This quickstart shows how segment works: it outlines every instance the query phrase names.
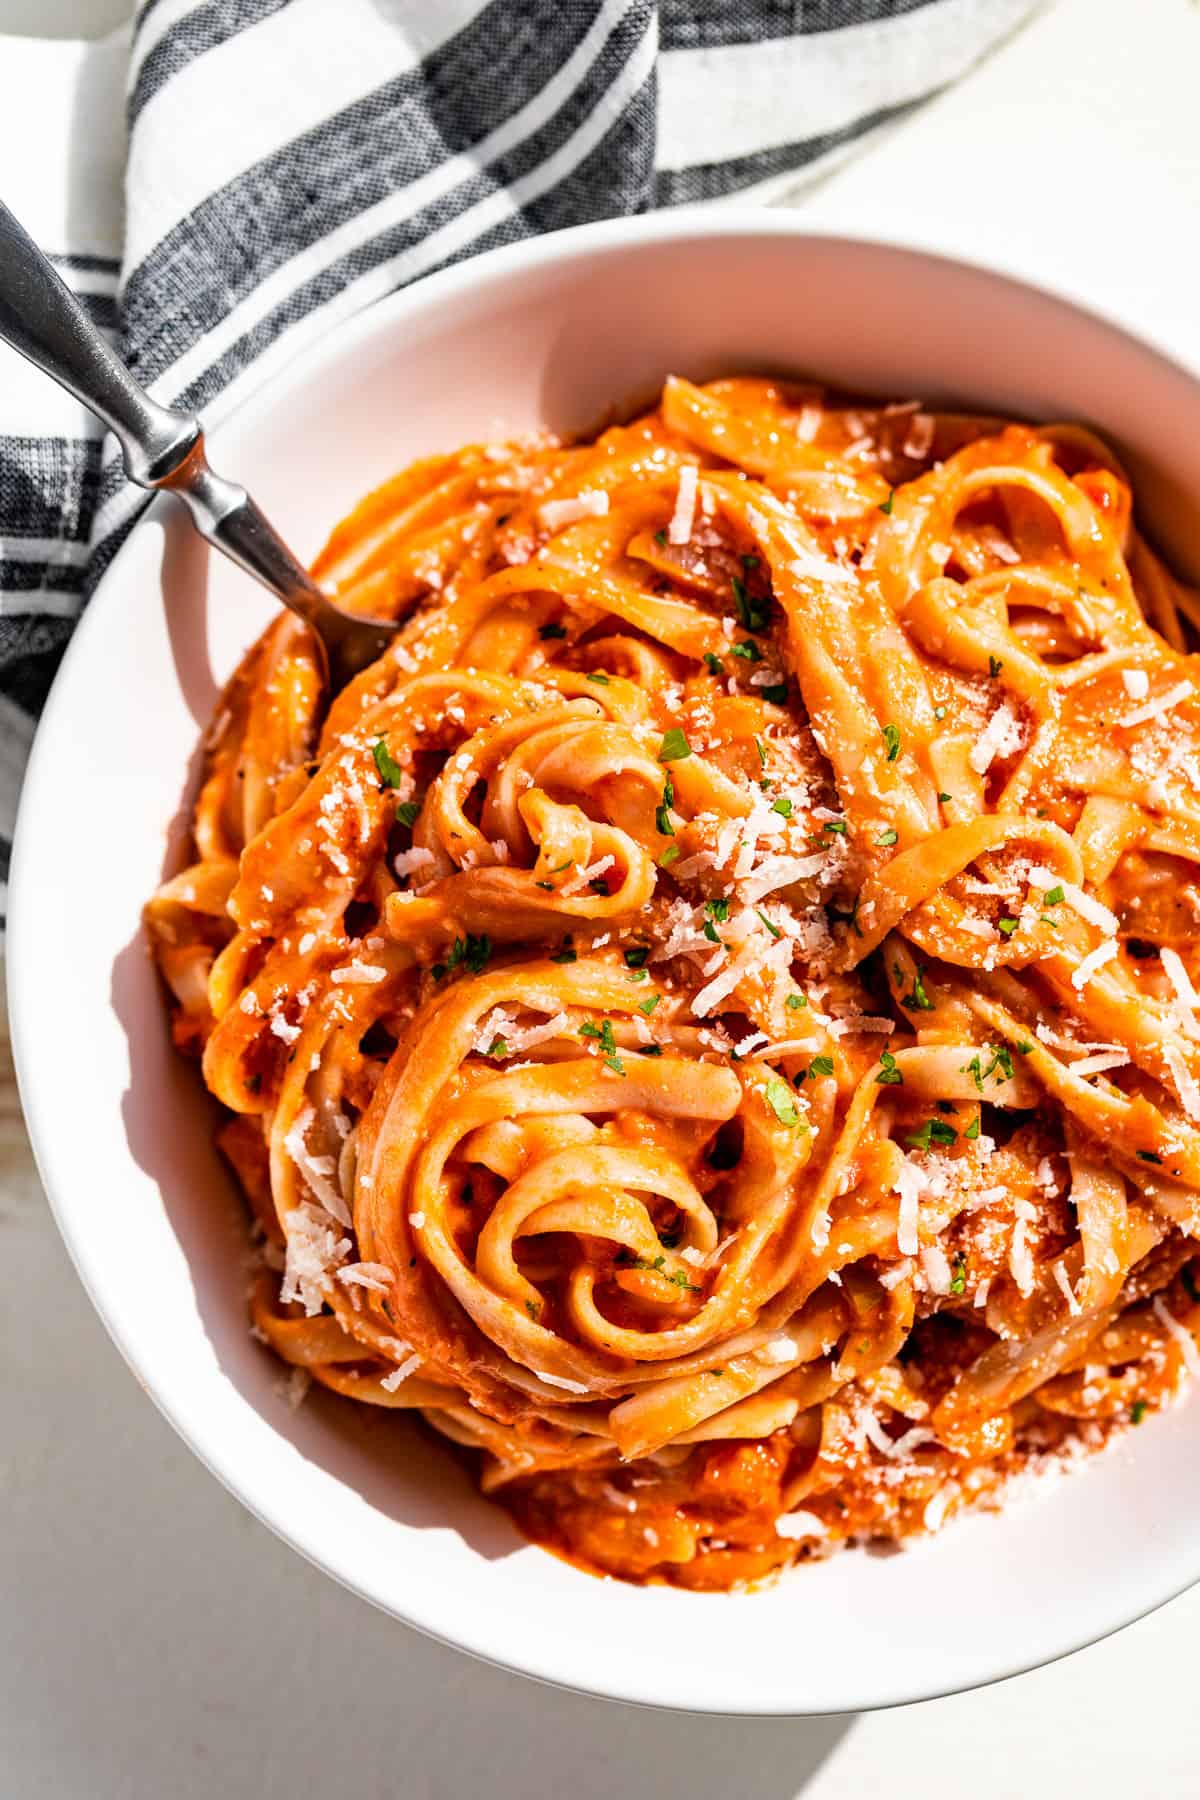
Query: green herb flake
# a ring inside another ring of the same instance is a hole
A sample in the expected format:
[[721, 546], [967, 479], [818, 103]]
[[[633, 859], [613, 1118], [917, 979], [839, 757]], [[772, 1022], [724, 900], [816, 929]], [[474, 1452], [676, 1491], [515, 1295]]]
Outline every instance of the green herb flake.
[[754, 640], [748, 639], [732, 645], [731, 652], [737, 658], [750, 662], [757, 662], [761, 660], [762, 654], [758, 645]]
[[779, 797], [773, 803], [771, 811], [785, 819], [791, 818], [793, 811], [793, 803], [791, 799], [786, 797]]
[[754, 741], [759, 758], [761, 767], [765, 769], [767, 762], [767, 756], [765, 747], [761, 738], [756, 735]]
[[378, 773], [385, 785], [395, 788], [402, 785], [404, 778], [403, 770], [391, 755], [385, 740], [382, 736], [375, 743], [372, 750], [373, 759]]
[[912, 991], [906, 996], [901, 997], [900, 1004], [908, 1011], [934, 1011], [934, 1003], [929, 997], [924, 985], [923, 972], [920, 965], [915, 965]]
[[761, 908], [755, 908], [757, 916], [766, 927], [773, 939], [778, 940], [784, 936], [782, 932]]
[[769, 703], [779, 705], [785, 704], [788, 696], [788, 683], [784, 683], [761, 687], [758, 691], [762, 698]]
[[684, 759], [691, 755], [691, 749], [683, 730], [675, 726], [665, 733], [657, 760], [662, 764]]
[[661, 547], [666, 547], [667, 543], [667, 535], [665, 529], [658, 529], [654, 535], [654, 541]]
[[729, 898], [719, 898], [712, 900], [706, 901], [704, 909], [707, 918], [716, 920], [723, 923], [729, 918], [730, 904]]
[[893, 847], [898, 841], [898, 834], [895, 829], [889, 828], [880, 835], [875, 841], [876, 847]]
[[1011, 937], [1019, 927], [1019, 919], [1011, 917], [1002, 917], [998, 922], [997, 929], [1006, 937]]
[[795, 992], [787, 996], [785, 1004], [789, 1010], [800, 1010], [808, 1006], [807, 996], [799, 992]]
[[567, 634], [566, 628], [561, 623], [551, 622], [540, 626], [539, 631], [539, 639], [546, 640], [566, 639]]
[[980, 1116], [977, 1114], [970, 1124], [964, 1131], [963, 1135], [966, 1140], [974, 1140], [978, 1138], [980, 1133]]
[[640, 1046], [637, 1051], [639, 1055], [647, 1057], [661, 1057], [663, 1053], [662, 1045], [650, 1045]]
[[895, 489], [889, 491], [888, 499], [884, 502], [878, 504], [878, 510], [883, 514], [889, 516], [892, 514], [895, 495]]
[[788, 1127], [795, 1128], [799, 1122], [799, 1113], [790, 1089], [784, 1081], [774, 1077], [766, 1084], [765, 1095], [767, 1103], [779, 1122]]
[[551, 956], [550, 960], [557, 964], [567, 964], [574, 963], [577, 959], [577, 951], [567, 942], [562, 945], [558, 951]]
[[937, 796], [939, 804], [946, 804], [952, 802], [953, 798], [952, 794], [945, 792], [939, 792]]
[[715, 676], [721, 676], [724, 672], [724, 666], [721, 660], [715, 653], [705, 651], [703, 660], [708, 671]]
[[657, 832], [661, 835], [674, 837], [675, 833], [670, 818], [670, 811], [674, 804], [675, 794], [672, 781], [668, 775], [665, 781], [662, 793], [661, 804], [657, 807], [655, 816]]
[[532, 1321], [537, 1322], [540, 1315], [540, 1307], [538, 1303], [532, 1300], [525, 1300], [525, 1308], [528, 1315]]
[[415, 823], [421, 811], [421, 803], [414, 801], [400, 802], [396, 807], [395, 812], [396, 820], [402, 825], [410, 829]]
[[680, 847], [675, 843], [667, 846], [658, 859], [659, 866], [665, 869], [680, 857]]
[[600, 672], [590, 672], [587, 676], [587, 681], [601, 685], [610, 685], [610, 678], [607, 674]]
[[988, 664], [988, 670], [989, 678], [994, 679], [998, 677], [1004, 667], [1002, 660], [993, 655], [989, 655]]
[[828, 1055], [819, 1055], [811, 1059], [808, 1072], [811, 1075], [828, 1077], [834, 1075], [834, 1065], [833, 1058]]
[[503, 1036], [498, 1035], [493, 1040], [487, 1051], [489, 1057], [495, 1059], [504, 1059], [509, 1053], [507, 1041]]
[[1057, 885], [1044, 894], [1044, 904], [1051, 906], [1062, 904], [1064, 900], [1064, 889], [1062, 885]]
[[768, 623], [770, 600], [757, 598], [750, 595], [743, 581], [736, 575], [731, 578], [735, 604], [740, 622], [748, 632], [756, 632], [764, 630]]
[[893, 762], [897, 760], [901, 745], [901, 735], [898, 727], [894, 724], [889, 723], [882, 726], [882, 734], [886, 748], [888, 762]]
[[946, 717], [947, 709], [945, 705], [936, 705], [933, 710], [935, 720], [942, 721]]
[[1145, 1416], [1149, 1406], [1146, 1401], [1139, 1399], [1132, 1404], [1130, 1411], [1130, 1420], [1133, 1425], [1139, 1425]]
[[474, 975], [480, 974], [490, 958], [492, 951], [491, 939], [485, 934], [468, 934], [466, 938], [456, 937], [447, 960], [446, 967], [451, 970], [463, 965]]
[[662, 994], [655, 994], [643, 1002], [639, 1003], [637, 1010], [645, 1016], [649, 1017], [655, 1010], [659, 1004], [662, 998]]
[[1148, 1151], [1139, 1149], [1136, 1154], [1139, 1159], [1151, 1164], [1157, 1165], [1161, 1165], [1163, 1160], [1161, 1156], [1155, 1153]]
[[626, 967], [632, 970], [638, 970], [643, 969], [648, 960], [650, 953], [650, 946], [636, 946], [624, 950], [624, 960]]
[[904, 1077], [897, 1065], [895, 1055], [885, 1049], [880, 1056], [881, 1069], [876, 1078], [876, 1085], [902, 1085]]
[[843, 820], [826, 821], [822, 827], [823, 832], [836, 835], [846, 836], [848, 832], [847, 822]]
[[966, 1257], [959, 1253], [955, 1256], [949, 1290], [950, 1295], [959, 1296], [965, 1294], [967, 1266]]

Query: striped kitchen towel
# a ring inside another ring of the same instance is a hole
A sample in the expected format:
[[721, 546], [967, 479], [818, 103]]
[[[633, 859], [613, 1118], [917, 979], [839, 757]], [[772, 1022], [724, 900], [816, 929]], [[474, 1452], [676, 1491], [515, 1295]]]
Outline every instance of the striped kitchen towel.
[[[951, 82], [1033, 11], [1037, 0], [142, 0], [129, 33], [90, 47], [0, 38], [0, 159], [4, 196], [157, 398], [216, 418], [321, 334], [388, 291], [473, 252], [579, 221], [748, 193], [766, 199], [826, 172], [857, 143]], [[0, 881], [5, 880], [21, 770], [39, 709], [75, 619], [146, 499], [124, 481], [115, 446], [72, 401], [0, 345]]]

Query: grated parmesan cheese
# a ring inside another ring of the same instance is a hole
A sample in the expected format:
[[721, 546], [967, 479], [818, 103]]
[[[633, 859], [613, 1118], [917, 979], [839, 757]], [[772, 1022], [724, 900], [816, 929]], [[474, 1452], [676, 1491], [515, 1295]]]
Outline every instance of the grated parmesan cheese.
[[592, 490], [573, 497], [544, 502], [537, 510], [538, 522], [546, 529], [553, 532], [586, 518], [605, 516], [609, 511], [609, 494], [602, 490]]
[[1194, 693], [1194, 686], [1189, 680], [1183, 680], [1152, 700], [1116, 721], [1118, 728], [1127, 729], [1147, 723], [1162, 716], [1187, 699]]
[[1088, 953], [1072, 973], [1071, 982], [1077, 991], [1081, 991], [1088, 983], [1097, 970], [1117, 956], [1119, 943], [1114, 939], [1109, 939]]
[[539, 1380], [550, 1386], [580, 1395], [588, 1394], [589, 1390], [587, 1384], [563, 1377], [557, 1376], [543, 1371], [533, 1370]]
[[687, 463], [681, 468], [675, 507], [667, 532], [668, 541], [674, 545], [683, 545], [688, 543], [692, 535], [695, 514], [698, 480], [698, 471], [695, 464]]
[[798, 1510], [790, 1513], [781, 1515], [776, 1519], [775, 1526], [776, 1534], [783, 1539], [798, 1540], [806, 1538], [823, 1538], [828, 1536], [828, 1528], [813, 1512]]
[[1149, 677], [1146, 670], [1139, 668], [1121, 670], [1121, 679], [1126, 692], [1130, 699], [1141, 701], [1146, 700], [1149, 690]]
[[1009, 756], [1021, 747], [1022, 737], [1020, 725], [1010, 705], [1005, 701], [993, 713], [970, 751], [968, 761], [973, 771], [981, 776], [985, 774], [997, 756]]
[[420, 1365], [421, 1360], [420, 1356], [414, 1353], [401, 1362], [397, 1368], [386, 1376], [381, 1379], [381, 1385], [386, 1391], [394, 1393]]

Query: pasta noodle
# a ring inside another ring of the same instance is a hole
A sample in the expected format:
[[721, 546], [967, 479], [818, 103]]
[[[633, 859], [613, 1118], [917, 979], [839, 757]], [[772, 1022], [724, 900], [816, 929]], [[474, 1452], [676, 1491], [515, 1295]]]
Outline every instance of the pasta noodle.
[[250, 1304], [254, 1331], [292, 1368], [353, 1401], [412, 1412], [474, 1455], [484, 1484], [535, 1540], [606, 1574], [722, 1590], [849, 1541], [907, 1538], [1001, 1495], [1014, 1476], [1092, 1450], [1169, 1399], [1198, 1362], [1194, 1238], [1200, 1226], [1200, 691], [1186, 640], [1200, 609], [1136, 532], [1126, 476], [1090, 432], [840, 399], [793, 383], [669, 380], [656, 411], [578, 445], [529, 439], [418, 462], [371, 496], [333, 534], [314, 571], [343, 604], [405, 620], [387, 654], [329, 698], [302, 625], [282, 615], [231, 679], [208, 741], [189, 864], [148, 903], [147, 925], [171, 997], [174, 1035], [226, 1112], [219, 1140], [244, 1188], [264, 1254]]

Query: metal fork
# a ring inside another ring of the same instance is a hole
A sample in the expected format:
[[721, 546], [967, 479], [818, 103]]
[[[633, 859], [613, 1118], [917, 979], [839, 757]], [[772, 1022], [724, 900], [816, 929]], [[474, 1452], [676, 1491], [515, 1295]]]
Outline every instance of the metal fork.
[[144, 489], [171, 492], [184, 502], [200, 535], [261, 583], [311, 627], [330, 687], [336, 691], [382, 652], [397, 629], [396, 623], [347, 613], [332, 602], [303, 567], [244, 488], [216, 474], [207, 463], [201, 421], [158, 405], [144, 390], [88, 318], [82, 307], [11, 212], [0, 202], [0, 337], [70, 392], [116, 434], [129, 478]]

